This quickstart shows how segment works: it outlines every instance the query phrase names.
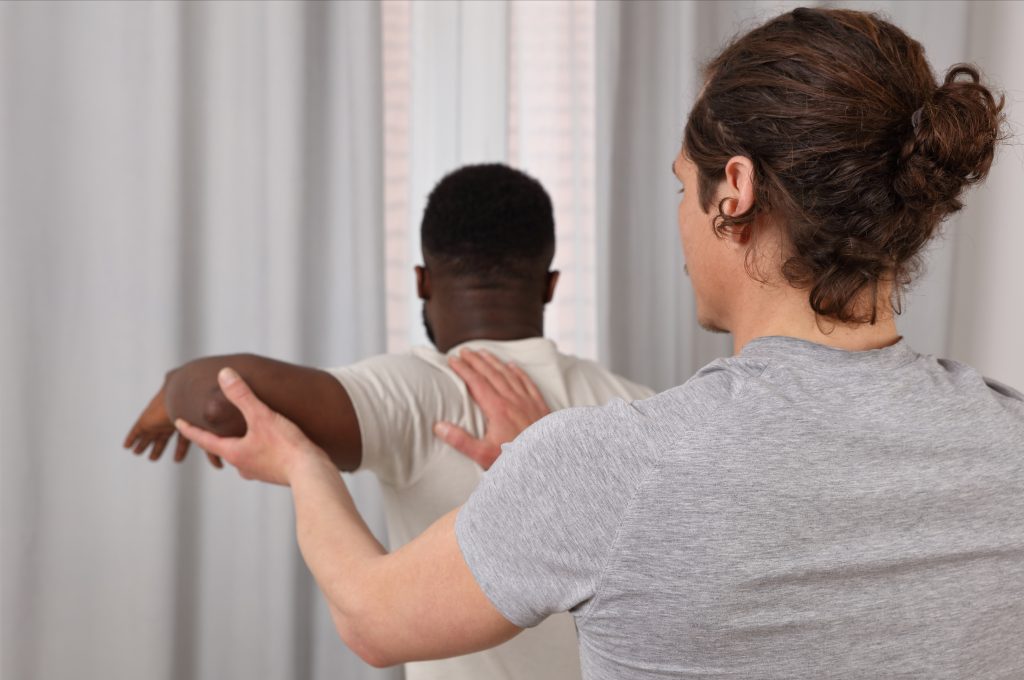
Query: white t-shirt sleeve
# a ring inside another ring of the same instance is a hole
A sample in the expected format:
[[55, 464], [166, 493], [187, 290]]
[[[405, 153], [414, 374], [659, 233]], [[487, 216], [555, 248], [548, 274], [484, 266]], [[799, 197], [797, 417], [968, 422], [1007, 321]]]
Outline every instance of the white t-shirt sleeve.
[[360, 428], [362, 447], [361, 469], [372, 470], [382, 482], [399, 487], [412, 483], [440, 448], [432, 432], [433, 424], [439, 420], [449, 420], [467, 427], [468, 397], [464, 387], [441, 368], [411, 354], [377, 356], [346, 367], [327, 369], [345, 388], [352, 402]]

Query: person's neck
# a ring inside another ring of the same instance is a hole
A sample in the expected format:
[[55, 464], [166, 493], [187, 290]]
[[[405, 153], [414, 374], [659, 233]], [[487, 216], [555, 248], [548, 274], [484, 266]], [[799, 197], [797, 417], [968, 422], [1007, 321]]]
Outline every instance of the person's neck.
[[543, 336], [544, 332], [543, 316], [544, 306], [539, 300], [536, 304], [524, 303], [522, 296], [504, 294], [500, 291], [484, 290], [467, 290], [448, 296], [439, 308], [443, 317], [433, 322], [437, 350], [444, 354], [453, 347], [472, 340], [510, 341]]
[[874, 323], [846, 324], [816, 315], [810, 307], [806, 295], [800, 295], [800, 290], [792, 289], [784, 294], [775, 296], [770, 300], [747, 306], [747, 313], [740, 316], [731, 326], [734, 353], [739, 354], [745, 345], [758, 337], [781, 336], [796, 338], [847, 351], [864, 351], [883, 348], [898, 342], [900, 338], [887, 296], [879, 295], [877, 318]]

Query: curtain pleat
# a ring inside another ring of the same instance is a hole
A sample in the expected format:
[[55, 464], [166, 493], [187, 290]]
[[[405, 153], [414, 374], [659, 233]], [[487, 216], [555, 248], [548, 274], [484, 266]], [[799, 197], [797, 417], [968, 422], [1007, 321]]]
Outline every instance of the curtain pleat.
[[[198, 355], [249, 351], [316, 366], [348, 363], [384, 350], [380, 53], [380, 8], [375, 2], [69, 3], [4, 3], [0, 8], [0, 119], [3, 259], [2, 584], [2, 677], [14, 679], [110, 678], [167, 680], [245, 678], [398, 678], [401, 671], [371, 669], [339, 642], [296, 547], [288, 490], [243, 482], [229, 470], [216, 471], [195, 451], [184, 464], [150, 463], [120, 449], [120, 440], [172, 367]], [[356, 474], [350, 483], [374, 530], [384, 535], [376, 480]]]

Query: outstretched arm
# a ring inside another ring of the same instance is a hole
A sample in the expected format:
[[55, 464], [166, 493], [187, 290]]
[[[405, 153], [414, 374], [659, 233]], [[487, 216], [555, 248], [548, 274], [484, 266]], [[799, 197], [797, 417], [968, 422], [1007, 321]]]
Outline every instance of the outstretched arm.
[[[173, 420], [180, 418], [223, 436], [240, 436], [246, 432], [245, 420], [238, 409], [226, 399], [217, 382], [217, 372], [226, 365], [241, 374], [268, 405], [294, 422], [321, 448], [327, 452], [337, 469], [348, 471], [356, 469], [361, 461], [361, 440], [358, 422], [351, 400], [339, 381], [325, 371], [275, 360], [251, 354], [238, 354], [197, 359], [169, 372], [162, 387], [140, 416], [125, 439], [124, 446], [140, 454], [152, 446], [151, 460], [158, 460], [174, 431]], [[189, 440], [179, 435], [175, 457], [178, 462], [186, 456]], [[220, 462], [211, 457], [215, 465]]]
[[345, 484], [324, 452], [308, 439], [296, 425], [263, 405], [236, 373], [229, 369], [221, 372], [220, 383], [227, 398], [241, 410], [247, 424], [246, 436], [239, 438], [218, 437], [179, 420], [176, 424], [181, 431], [200, 446], [223, 457], [245, 477], [291, 486], [296, 512], [297, 535], [302, 554], [328, 602], [334, 623], [342, 639], [366, 661], [376, 666], [388, 666], [408, 660], [438, 658], [474, 652], [502, 643], [522, 631], [502, 616], [479, 587], [463, 557], [453, 530], [457, 509], [437, 521], [427, 531], [394, 553], [388, 555], [369, 531], [355, 507]]

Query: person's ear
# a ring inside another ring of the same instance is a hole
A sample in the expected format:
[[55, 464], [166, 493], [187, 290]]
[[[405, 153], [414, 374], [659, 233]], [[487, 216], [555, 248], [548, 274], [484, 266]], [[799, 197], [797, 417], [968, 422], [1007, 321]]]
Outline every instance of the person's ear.
[[417, 294], [420, 300], [429, 300], [431, 295], [431, 287], [429, 270], [426, 267], [417, 265], [414, 269], [415, 270]]
[[[741, 215], [754, 208], [755, 196], [755, 180], [754, 166], [752, 160], [744, 156], [734, 156], [726, 163], [724, 185], [725, 199], [721, 204], [724, 213], [731, 216]], [[745, 245], [750, 239], [752, 227], [748, 224], [740, 228], [729, 230], [731, 238], [739, 245]]]
[[544, 304], [550, 303], [552, 301], [559, 278], [561, 272], [557, 271], [551, 271], [547, 273], [547, 278], [544, 298], [543, 300]]

